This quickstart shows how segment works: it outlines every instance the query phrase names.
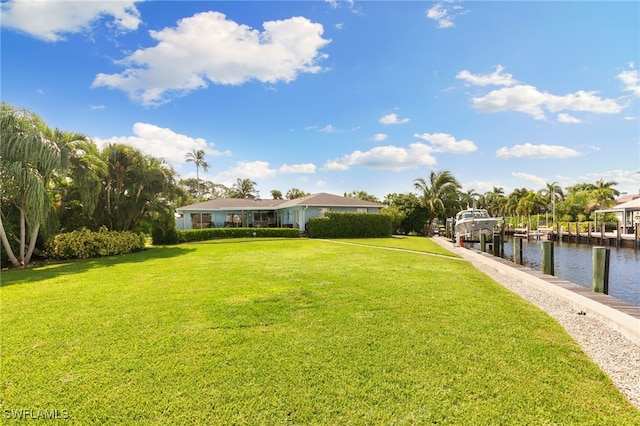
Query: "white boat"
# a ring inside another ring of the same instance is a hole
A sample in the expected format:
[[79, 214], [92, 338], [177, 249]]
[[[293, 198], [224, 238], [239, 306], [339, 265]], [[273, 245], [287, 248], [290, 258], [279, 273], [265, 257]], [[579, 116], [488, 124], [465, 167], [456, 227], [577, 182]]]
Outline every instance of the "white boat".
[[456, 242], [462, 238], [465, 240], [479, 240], [481, 234], [492, 235], [495, 226], [504, 219], [501, 217], [491, 217], [485, 209], [468, 208], [457, 213], [455, 218], [454, 229]]

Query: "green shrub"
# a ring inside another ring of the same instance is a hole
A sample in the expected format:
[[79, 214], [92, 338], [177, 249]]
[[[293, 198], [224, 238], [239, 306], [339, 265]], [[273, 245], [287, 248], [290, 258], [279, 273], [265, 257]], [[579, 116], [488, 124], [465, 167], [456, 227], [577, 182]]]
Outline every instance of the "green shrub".
[[204, 241], [214, 239], [241, 238], [261, 237], [262, 238], [300, 238], [300, 231], [296, 228], [205, 228], [203, 229], [179, 230], [177, 232], [178, 243], [187, 242]]
[[391, 236], [392, 232], [392, 218], [386, 215], [378, 214], [346, 213], [332, 212], [328, 212], [325, 217], [314, 217], [309, 219], [309, 233], [311, 238], [374, 238]]
[[173, 228], [167, 231], [157, 227], [152, 230], [152, 245], [173, 245], [179, 243], [179, 235], [177, 229]]
[[146, 237], [141, 233], [109, 231], [103, 227], [97, 232], [92, 232], [85, 228], [67, 233], [61, 233], [54, 236], [48, 241], [45, 251], [45, 256], [51, 259], [74, 259], [91, 258], [124, 254], [144, 250]]

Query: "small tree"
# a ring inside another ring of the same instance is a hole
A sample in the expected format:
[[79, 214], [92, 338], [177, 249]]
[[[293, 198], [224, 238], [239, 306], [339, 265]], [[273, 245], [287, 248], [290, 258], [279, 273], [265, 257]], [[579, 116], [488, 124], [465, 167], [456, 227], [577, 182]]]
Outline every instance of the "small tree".
[[442, 171], [438, 173], [431, 171], [428, 183], [424, 178], [415, 179], [414, 184], [415, 188], [422, 193], [421, 200], [422, 206], [428, 210], [429, 214], [427, 222], [424, 231], [425, 235], [431, 235], [433, 222], [439, 217], [444, 216], [453, 205], [458, 204], [458, 193], [461, 189], [461, 185], [449, 171]]

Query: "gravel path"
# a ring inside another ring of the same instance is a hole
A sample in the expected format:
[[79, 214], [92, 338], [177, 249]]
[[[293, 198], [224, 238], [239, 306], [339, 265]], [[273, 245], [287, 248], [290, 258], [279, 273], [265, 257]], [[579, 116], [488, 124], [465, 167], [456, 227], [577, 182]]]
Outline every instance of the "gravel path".
[[640, 344], [631, 340], [604, 322], [592, 315], [580, 315], [572, 305], [555, 297], [550, 297], [549, 293], [531, 286], [519, 279], [477, 261], [471, 256], [465, 253], [466, 249], [452, 246], [451, 242], [435, 241], [472, 262], [477, 269], [486, 274], [505, 287], [521, 296], [549, 314], [576, 340], [583, 349], [600, 367], [611, 379], [616, 386], [629, 400], [633, 405], [640, 409]]

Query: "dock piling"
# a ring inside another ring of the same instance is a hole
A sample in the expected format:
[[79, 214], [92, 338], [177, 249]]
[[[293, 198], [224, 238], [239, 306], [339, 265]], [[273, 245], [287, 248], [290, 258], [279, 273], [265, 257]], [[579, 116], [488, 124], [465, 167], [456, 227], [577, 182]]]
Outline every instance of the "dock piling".
[[501, 245], [500, 240], [500, 234], [494, 232], [493, 237], [493, 255], [497, 257], [500, 257], [500, 249]]
[[609, 290], [609, 273], [610, 253], [610, 249], [603, 247], [592, 247], [592, 257], [593, 273], [592, 288], [594, 292], [608, 294]]
[[543, 274], [554, 275], [554, 255], [553, 251], [554, 247], [553, 242], [543, 241], [542, 244], [542, 270]]
[[520, 237], [514, 237], [513, 242], [514, 240], [514, 263], [521, 265], [523, 264], [523, 249], [522, 238]]

